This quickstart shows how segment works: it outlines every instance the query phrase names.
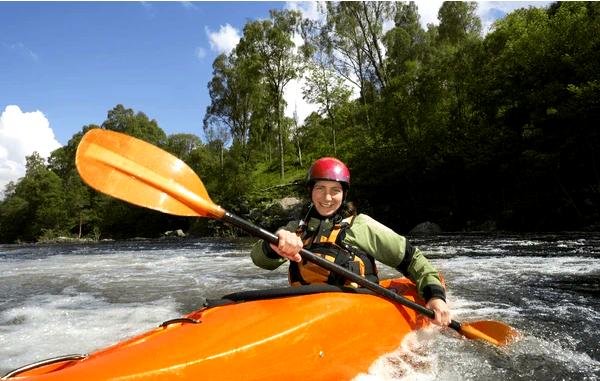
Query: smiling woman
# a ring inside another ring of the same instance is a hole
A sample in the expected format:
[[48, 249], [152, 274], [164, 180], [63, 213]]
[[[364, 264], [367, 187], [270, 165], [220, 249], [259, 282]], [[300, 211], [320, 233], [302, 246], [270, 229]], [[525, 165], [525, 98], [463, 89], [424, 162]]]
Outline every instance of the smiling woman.
[[[292, 221], [277, 231], [277, 243], [262, 240], [255, 244], [251, 256], [257, 266], [271, 270], [278, 268], [286, 260], [290, 260], [288, 277], [291, 285], [296, 286], [320, 283], [358, 287], [357, 280], [342, 277], [332, 272], [328, 272], [303, 258], [300, 254], [304, 249], [315, 251], [324, 258], [373, 283], [378, 283], [376, 261], [394, 268], [414, 282], [417, 286], [419, 294], [426, 302], [426, 307], [434, 313], [428, 315], [434, 323], [441, 325], [451, 325], [450, 312], [446, 301], [445, 288], [440, 276], [418, 249], [411, 246], [406, 239], [387, 227], [364, 214], [357, 214], [352, 205], [345, 202], [350, 186], [350, 171], [342, 161], [332, 157], [324, 157], [315, 161], [308, 171], [307, 185], [311, 194], [311, 202], [305, 216], [298, 221]], [[362, 286], [368, 288], [365, 284], [358, 282]]]
[[312, 198], [314, 201], [314, 206], [317, 210], [317, 212], [323, 216], [331, 216], [338, 210], [342, 203], [344, 196], [344, 192], [341, 184], [335, 181], [317, 181], [312, 190]]

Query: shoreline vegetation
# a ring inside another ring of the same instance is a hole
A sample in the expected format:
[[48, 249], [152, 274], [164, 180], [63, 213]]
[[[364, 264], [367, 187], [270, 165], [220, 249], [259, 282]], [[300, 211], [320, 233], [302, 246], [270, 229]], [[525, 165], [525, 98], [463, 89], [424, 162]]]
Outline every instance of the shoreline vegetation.
[[[400, 234], [410, 238], [453, 235], [451, 236], [462, 235], [470, 236], [477, 235], [491, 236], [522, 235], [536, 235], [547, 236], [554, 235], [561, 236], [566, 235], [579, 236], [592, 233], [590, 234], [600, 233], [600, 224], [583, 228], [579, 230], [563, 231], [544, 231], [530, 232], [497, 230], [494, 221], [489, 221], [478, 227], [456, 231], [447, 231], [434, 222], [426, 221], [418, 224], [407, 232], [397, 232]], [[221, 236], [197, 236], [184, 231], [181, 228], [176, 230], [164, 232], [158, 236], [144, 237], [132, 237], [116, 239], [108, 238], [101, 239], [88, 237], [62, 236], [40, 240], [34, 243], [20, 242], [14, 243], [17, 245], [27, 245], [34, 244], [47, 245], [58, 244], [62, 245], [67, 244], [92, 244], [111, 243], [119, 241], [129, 242], [142, 241], [168, 241], [172, 242], [201, 239], [255, 239], [245, 234], [237, 235], [230, 231], [229, 234]], [[289, 216], [289, 214], [270, 217], [281, 221]], [[275, 201], [275, 203], [284, 204], [286, 203], [285, 199]], [[273, 232], [277, 228], [272, 228]]]
[[[227, 239], [243, 239], [253, 242], [255, 238], [247, 236], [235, 236], [219, 237], [213, 236], [201, 237], [185, 235], [181, 237], [169, 237], [165, 236], [155, 237], [136, 237], [117, 239], [106, 238], [97, 240], [90, 238], [62, 237], [57, 237], [53, 239], [41, 240], [34, 242], [28, 242], [0, 243], [0, 248], [5, 247], [37, 246], [64, 245], [85, 245], [108, 244], [118, 242], [137, 242], [145, 241], [168, 242], [182, 242], [203, 239], [212, 239], [216, 240]], [[552, 231], [530, 232], [493, 231], [481, 230], [459, 231], [445, 231], [434, 233], [417, 233], [413, 234], [407, 233], [403, 234], [398, 232], [410, 239], [427, 237], [462, 236], [510, 236], [514, 235], [521, 236], [526, 236], [530, 235], [544, 237], [557, 236], [561, 237], [566, 236], [580, 237], [589, 234], [596, 234], [600, 233], [600, 229], [593, 227], [593, 228], [573, 231]]]
[[[304, 182], [308, 166], [319, 157], [334, 156], [345, 162], [353, 173], [349, 197], [360, 210], [405, 236], [417, 225], [430, 220], [444, 232], [523, 232], [600, 231], [600, 16], [600, 2], [571, 2], [518, 9], [498, 20], [484, 37], [474, 2], [444, 2], [438, 12], [439, 25], [421, 26], [415, 3], [377, 2], [325, 3], [322, 21], [307, 20], [296, 10], [274, 10], [264, 20], [248, 20], [236, 49], [213, 60], [213, 77], [207, 85], [211, 100], [202, 122], [204, 140], [193, 134], [166, 134], [155, 119], [119, 104], [107, 112], [105, 121], [91, 121], [46, 160], [34, 153], [26, 158], [26, 175], [7, 185], [0, 200], [0, 243], [47, 242], [73, 237], [96, 240], [162, 236], [165, 232], [181, 230], [188, 237], [235, 237], [242, 233], [217, 221], [168, 215], [130, 205], [95, 192], [81, 181], [73, 159], [82, 136], [93, 127], [116, 131], [142, 139], [177, 156], [199, 175], [214, 203], [271, 231], [297, 216], [297, 210], [281, 204], [287, 198], [303, 199], [306, 195]], [[302, 121], [284, 115], [284, 90], [291, 79], [305, 78], [306, 85], [298, 95], [321, 108]], [[305, 43], [297, 50], [293, 42], [300, 34]]]

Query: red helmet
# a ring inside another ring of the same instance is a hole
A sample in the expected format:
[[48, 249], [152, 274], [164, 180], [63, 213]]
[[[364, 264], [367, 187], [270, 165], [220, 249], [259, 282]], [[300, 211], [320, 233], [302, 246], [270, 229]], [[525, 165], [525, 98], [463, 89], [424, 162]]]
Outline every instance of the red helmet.
[[308, 171], [308, 181], [310, 185], [319, 180], [328, 180], [340, 182], [347, 188], [350, 186], [350, 172], [343, 162], [333, 157], [324, 157], [315, 161]]

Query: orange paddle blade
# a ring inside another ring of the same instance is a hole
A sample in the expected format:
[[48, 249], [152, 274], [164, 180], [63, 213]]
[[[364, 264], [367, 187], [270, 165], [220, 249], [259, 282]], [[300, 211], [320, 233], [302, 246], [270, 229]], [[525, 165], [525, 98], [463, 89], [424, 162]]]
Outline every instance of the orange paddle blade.
[[93, 188], [101, 192], [136, 205], [175, 215], [186, 216], [200, 216], [220, 219], [226, 211], [212, 202], [202, 182], [195, 172], [179, 159], [156, 146], [124, 134], [102, 129], [92, 129], [85, 134], [78, 147], [76, 155], [76, 166], [82, 179]]
[[470, 339], [478, 339], [486, 341], [499, 346], [507, 345], [517, 340], [519, 336], [519, 334], [517, 330], [499, 321], [493, 321], [478, 321], [467, 323], [461, 323], [460, 333]]

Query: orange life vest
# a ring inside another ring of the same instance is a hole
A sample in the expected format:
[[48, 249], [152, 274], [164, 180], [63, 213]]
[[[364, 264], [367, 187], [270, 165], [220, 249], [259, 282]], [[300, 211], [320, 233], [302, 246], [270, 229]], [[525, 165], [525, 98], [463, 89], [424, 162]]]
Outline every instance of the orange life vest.
[[[330, 231], [323, 231], [320, 222], [317, 231], [306, 231], [305, 227], [312, 224], [303, 224], [297, 232], [303, 239], [304, 245], [309, 251], [343, 267], [374, 282], [378, 282], [377, 271], [374, 258], [361, 250], [343, 242], [347, 229], [351, 227], [355, 217], [354, 215], [334, 224]], [[318, 283], [324, 283], [342, 286], [359, 287], [356, 283], [348, 281], [342, 277], [304, 259], [301, 263], [290, 262], [288, 277], [290, 284], [294, 286]]]

